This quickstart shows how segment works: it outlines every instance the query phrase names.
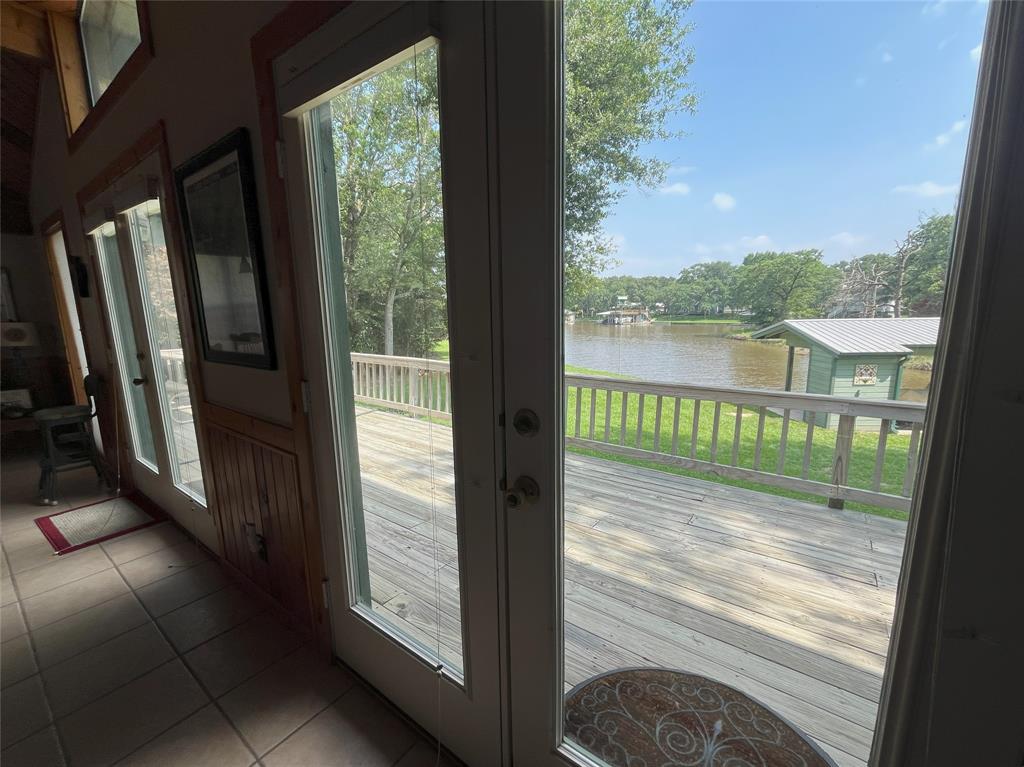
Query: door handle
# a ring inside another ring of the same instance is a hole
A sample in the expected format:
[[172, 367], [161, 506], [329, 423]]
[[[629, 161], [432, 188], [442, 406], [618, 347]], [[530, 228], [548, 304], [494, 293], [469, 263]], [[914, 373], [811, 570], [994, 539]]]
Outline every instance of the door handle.
[[142, 377], [137, 377], [132, 380], [133, 385], [138, 386], [142, 385], [148, 382], [148, 378], [144, 376]]
[[505, 490], [505, 503], [509, 509], [517, 509], [534, 502], [539, 498], [540, 494], [539, 486], [533, 478], [526, 476], [521, 476], [516, 481], [512, 487]]

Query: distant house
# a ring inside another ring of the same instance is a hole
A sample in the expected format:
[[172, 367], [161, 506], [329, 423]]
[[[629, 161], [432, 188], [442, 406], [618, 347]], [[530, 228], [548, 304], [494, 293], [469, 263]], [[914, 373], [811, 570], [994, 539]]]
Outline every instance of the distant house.
[[[937, 341], [939, 317], [916, 318], [853, 318], [786, 320], [754, 332], [752, 338], [783, 338], [789, 346], [786, 376], [786, 390], [791, 390], [795, 347], [802, 347], [810, 350], [806, 391], [810, 393], [870, 399], [897, 399], [900, 391], [903, 364], [911, 355], [932, 355]], [[836, 427], [839, 415], [828, 416], [820, 415], [814, 419], [818, 426]], [[877, 428], [879, 422], [874, 419], [857, 418], [857, 428]]]

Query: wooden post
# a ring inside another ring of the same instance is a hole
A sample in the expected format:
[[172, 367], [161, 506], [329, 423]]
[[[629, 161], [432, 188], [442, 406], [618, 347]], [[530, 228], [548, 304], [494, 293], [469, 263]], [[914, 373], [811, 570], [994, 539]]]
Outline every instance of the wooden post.
[[[838, 487], [845, 486], [847, 479], [850, 458], [851, 456], [854, 431], [855, 416], [844, 414], [839, 418], [832, 477], [832, 484]], [[829, 496], [828, 503], [829, 508], [838, 509], [844, 509], [844, 502], [842, 498]]]
[[785, 382], [785, 391], [791, 391], [793, 374], [794, 361], [795, 347], [789, 344], [788, 349], [787, 364]]

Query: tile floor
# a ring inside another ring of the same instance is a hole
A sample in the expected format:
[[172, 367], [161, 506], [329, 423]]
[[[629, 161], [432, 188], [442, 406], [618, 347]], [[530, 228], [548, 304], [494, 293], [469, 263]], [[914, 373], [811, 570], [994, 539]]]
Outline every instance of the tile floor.
[[204, 767], [297, 766], [431, 767], [437, 763], [436, 749], [344, 669], [326, 664], [302, 636], [284, 625], [258, 594], [242, 589], [180, 531], [166, 523], [57, 558], [33, 522], [34, 517], [97, 500], [100, 491], [89, 471], [60, 477], [62, 506], [51, 510], [35, 505], [37, 470], [31, 458], [5, 455], [2, 476], [2, 555], [0, 760], [5, 767], [135, 765]]

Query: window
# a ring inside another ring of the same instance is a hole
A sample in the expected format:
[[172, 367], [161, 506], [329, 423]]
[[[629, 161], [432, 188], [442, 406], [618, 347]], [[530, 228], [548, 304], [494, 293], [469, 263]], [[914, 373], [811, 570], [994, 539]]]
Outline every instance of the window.
[[95, 105], [141, 42], [141, 33], [138, 12], [135, 0], [83, 0], [79, 17], [80, 33], [92, 106]]

